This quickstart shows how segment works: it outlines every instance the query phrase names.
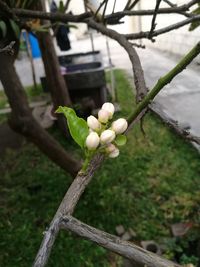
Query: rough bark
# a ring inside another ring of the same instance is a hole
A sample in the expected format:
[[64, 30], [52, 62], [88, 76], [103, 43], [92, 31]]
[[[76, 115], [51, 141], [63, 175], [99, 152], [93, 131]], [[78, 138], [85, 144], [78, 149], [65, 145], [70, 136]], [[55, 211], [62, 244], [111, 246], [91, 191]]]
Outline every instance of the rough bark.
[[[71, 106], [71, 102], [67, 87], [64, 79], [61, 73], [59, 64], [58, 60], [53, 43], [52, 37], [49, 32], [41, 32], [37, 34], [41, 51], [43, 61], [46, 75], [46, 79], [48, 88], [52, 97], [52, 98], [53, 103], [56, 110], [59, 105], [64, 106]], [[58, 120], [60, 128], [66, 132], [66, 121], [63, 116], [58, 114]]]
[[13, 64], [13, 57], [8, 55], [4, 53], [0, 53], [0, 79], [2, 83], [9, 101], [12, 111], [9, 121], [9, 123], [12, 129], [28, 138], [43, 152], [53, 161], [62, 168], [74, 176], [80, 168], [80, 163], [72, 158], [51, 135], [50, 135], [35, 121], [29, 108], [27, 98]]
[[88, 168], [86, 172], [84, 173], [80, 171], [76, 177], [67, 191], [48, 229], [45, 233], [39, 250], [36, 257], [33, 267], [42, 267], [46, 265], [56, 238], [58, 233], [60, 229], [60, 222], [63, 216], [70, 215], [72, 214], [80, 198], [93, 176], [95, 171], [99, 168], [103, 160], [104, 156], [99, 154], [97, 154], [91, 161]]
[[[58, 59], [53, 42], [53, 39], [50, 33], [51, 32], [38, 32], [37, 35], [42, 56], [45, 71], [46, 77], [47, 86], [50, 92], [54, 106], [55, 111], [60, 105], [63, 106], [71, 106], [71, 101], [66, 83], [65, 82], [64, 78], [61, 73]], [[67, 132], [67, 128], [66, 121], [62, 115], [57, 113], [59, 127], [65, 133]], [[37, 3], [37, 9], [42, 11], [46, 11], [44, 2], [42, 0]], [[46, 22], [45, 20], [41, 20], [41, 24], [45, 24]]]

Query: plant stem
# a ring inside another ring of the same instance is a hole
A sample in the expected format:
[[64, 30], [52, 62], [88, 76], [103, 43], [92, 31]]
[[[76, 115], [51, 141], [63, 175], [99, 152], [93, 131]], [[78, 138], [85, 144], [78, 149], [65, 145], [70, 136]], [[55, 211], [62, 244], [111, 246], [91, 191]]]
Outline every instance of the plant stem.
[[161, 90], [164, 86], [171, 82], [171, 81], [175, 76], [186, 68], [189, 64], [200, 52], [200, 42], [199, 42], [188, 52], [190, 53], [186, 54], [176, 66], [164, 76], [159, 79], [153, 88], [144, 98], [137, 106], [135, 110], [133, 112], [128, 118], [128, 122], [129, 124], [136, 119], [141, 112], [148, 106], [154, 98]]
[[83, 172], [84, 174], [87, 169], [88, 165], [90, 161], [89, 157], [86, 157], [82, 166], [81, 170], [82, 174]]

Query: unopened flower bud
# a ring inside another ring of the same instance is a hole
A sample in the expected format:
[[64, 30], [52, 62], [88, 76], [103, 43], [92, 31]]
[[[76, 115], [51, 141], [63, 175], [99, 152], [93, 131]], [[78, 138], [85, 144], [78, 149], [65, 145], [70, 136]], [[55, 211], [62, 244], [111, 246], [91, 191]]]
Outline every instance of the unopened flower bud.
[[95, 131], [96, 131], [100, 130], [101, 126], [101, 125], [97, 119], [93, 116], [92, 115], [88, 117], [87, 120], [87, 124], [89, 127], [91, 129]]
[[108, 113], [109, 111], [109, 115], [110, 117], [109, 118], [111, 119], [114, 113], [115, 109], [115, 108], [113, 104], [109, 102], [107, 102], [103, 104], [102, 109], [107, 111]]
[[115, 150], [109, 154], [109, 157], [112, 158], [116, 158], [119, 154], [119, 149], [117, 148], [115, 148]]
[[113, 153], [111, 152], [115, 151], [116, 147], [114, 144], [110, 144], [105, 148], [107, 149], [105, 149], [108, 154]]
[[115, 132], [111, 130], [106, 130], [102, 132], [100, 138], [101, 143], [104, 144], [108, 144], [112, 142], [115, 138]]
[[98, 146], [100, 142], [100, 139], [97, 133], [96, 132], [92, 132], [87, 136], [86, 141], [86, 145], [89, 150], [95, 150]]
[[107, 111], [102, 109], [100, 111], [99, 109], [98, 116], [98, 120], [102, 123], [107, 123], [109, 119], [110, 115], [111, 114]]
[[112, 127], [111, 127], [113, 131], [117, 134], [120, 134], [125, 132], [128, 126], [128, 125], [127, 121], [123, 118], [121, 118], [117, 120], [112, 123]]

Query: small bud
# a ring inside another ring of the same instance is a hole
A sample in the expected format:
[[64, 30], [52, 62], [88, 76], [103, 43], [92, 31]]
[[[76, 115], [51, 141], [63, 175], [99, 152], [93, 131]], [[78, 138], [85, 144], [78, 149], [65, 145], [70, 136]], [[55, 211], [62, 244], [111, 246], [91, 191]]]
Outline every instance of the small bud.
[[108, 102], [107, 102], [103, 104], [102, 109], [107, 111], [108, 113], [109, 111], [110, 119], [111, 119], [114, 113], [115, 109], [114, 105], [112, 103]]
[[98, 146], [100, 142], [100, 139], [97, 133], [96, 132], [92, 132], [87, 136], [86, 141], [86, 145], [89, 150], [95, 150]]
[[100, 138], [101, 143], [104, 144], [108, 144], [112, 142], [115, 138], [115, 132], [111, 130], [106, 130], [102, 132]]
[[101, 109], [100, 111], [99, 109], [98, 116], [98, 120], [102, 123], [107, 123], [109, 119], [110, 115], [108, 111]]
[[113, 153], [111, 152], [115, 151], [116, 147], [114, 144], [110, 144], [105, 148], [107, 149], [105, 149], [108, 154]]
[[120, 134], [125, 132], [128, 126], [128, 125], [127, 121], [123, 118], [121, 118], [117, 120], [112, 123], [112, 127], [111, 127], [113, 131], [117, 134]]
[[101, 125], [97, 119], [93, 116], [92, 115], [88, 117], [87, 120], [87, 124], [89, 127], [91, 129], [95, 131], [96, 131], [100, 130], [101, 126]]
[[114, 158], [118, 157], [119, 153], [119, 149], [117, 148], [115, 148], [115, 150], [109, 154], [109, 155], [110, 158]]

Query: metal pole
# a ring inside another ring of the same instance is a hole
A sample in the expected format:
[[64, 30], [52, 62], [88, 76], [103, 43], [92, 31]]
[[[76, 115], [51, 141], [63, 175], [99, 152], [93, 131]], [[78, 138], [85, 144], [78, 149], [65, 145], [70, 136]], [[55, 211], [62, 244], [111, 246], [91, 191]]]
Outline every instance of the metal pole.
[[115, 102], [116, 100], [115, 84], [115, 78], [114, 74], [112, 61], [111, 56], [109, 42], [107, 36], [106, 39], [106, 43], [107, 51], [109, 62], [110, 77], [111, 81], [111, 92], [112, 102]]

